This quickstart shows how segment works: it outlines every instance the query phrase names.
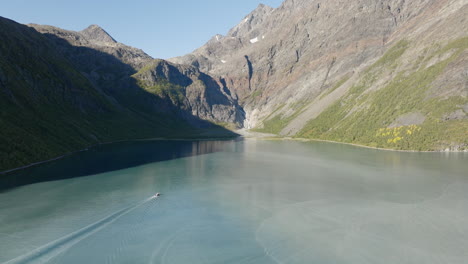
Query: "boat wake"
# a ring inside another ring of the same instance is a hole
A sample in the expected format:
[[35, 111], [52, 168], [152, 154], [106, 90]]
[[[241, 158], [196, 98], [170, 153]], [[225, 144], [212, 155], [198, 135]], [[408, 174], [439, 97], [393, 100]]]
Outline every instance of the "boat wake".
[[87, 226], [44, 245], [25, 254], [3, 263], [4, 264], [15, 264], [38, 263], [46, 263], [72, 247], [76, 244], [108, 226], [120, 218], [141, 206], [149, 202], [158, 198], [159, 197], [155, 195], [136, 204], [120, 210]]

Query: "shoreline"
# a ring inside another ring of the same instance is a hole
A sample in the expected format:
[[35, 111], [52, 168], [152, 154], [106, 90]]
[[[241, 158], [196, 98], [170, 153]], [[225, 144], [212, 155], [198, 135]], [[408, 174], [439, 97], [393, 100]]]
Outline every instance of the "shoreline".
[[468, 153], [468, 150], [464, 150], [462, 151], [460, 150], [456, 151], [452, 150], [448, 151], [429, 151], [407, 150], [401, 150], [384, 148], [374, 147], [352, 143], [341, 142], [329, 140], [315, 139], [300, 138], [282, 137], [260, 137], [256, 138], [254, 137], [250, 137], [250, 139], [269, 140], [276, 141], [274, 140], [283, 141], [289, 141], [312, 142], [323, 142], [328, 143], [348, 145], [363, 148], [376, 150], [387, 151], [397, 152], [410, 153]]
[[0, 175], [3, 175], [17, 171], [29, 168], [50, 162], [56, 161], [73, 155], [78, 153], [87, 151], [93, 148], [117, 143], [131, 142], [146, 141], [203, 141], [226, 140], [234, 140], [240, 136], [235, 136], [233, 137], [211, 138], [162, 138], [162, 137], [142, 139], [122, 140], [101, 143], [93, 145], [87, 147], [76, 151], [71, 152], [46, 160], [36, 162], [23, 166], [3, 171], [0, 171]]
[[[234, 140], [238, 138], [260, 140], [283, 141], [313, 142], [321, 142], [348, 145], [363, 148], [376, 150], [409, 153], [468, 153], [468, 150], [460, 151], [429, 151], [407, 150], [401, 150], [382, 148], [374, 147], [352, 143], [341, 142], [329, 140], [300, 138], [284, 137], [274, 137], [270, 134], [266, 134], [263, 136], [248, 136], [240, 134], [240, 135], [232, 137], [194, 138], [166, 138], [160, 137], [143, 139], [121, 140], [101, 143], [89, 146], [85, 148], [62, 155], [57, 157], [42, 161], [35, 162], [27, 165], [3, 171], [0, 171], [0, 175], [3, 175], [17, 171], [29, 168], [50, 162], [56, 161], [78, 153], [87, 151], [93, 148], [117, 143], [147, 141], [203, 141], [226, 140]], [[255, 134], [259, 134], [256, 131]]]

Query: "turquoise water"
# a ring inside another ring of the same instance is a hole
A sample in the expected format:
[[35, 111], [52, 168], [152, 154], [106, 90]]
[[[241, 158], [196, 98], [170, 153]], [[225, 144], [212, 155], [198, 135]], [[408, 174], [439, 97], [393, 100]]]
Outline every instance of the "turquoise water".
[[[2, 184], [35, 183], [0, 192], [0, 263], [164, 263], [168, 264], [191, 263], [360, 263], [468, 263], [468, 155], [464, 153], [403, 153], [366, 149], [337, 144], [247, 140], [241, 141], [182, 142], [164, 141], [115, 144], [102, 147], [22, 172], [25, 181], [12, 183], [11, 177]], [[159, 198], [151, 197], [157, 192], [163, 193]]]

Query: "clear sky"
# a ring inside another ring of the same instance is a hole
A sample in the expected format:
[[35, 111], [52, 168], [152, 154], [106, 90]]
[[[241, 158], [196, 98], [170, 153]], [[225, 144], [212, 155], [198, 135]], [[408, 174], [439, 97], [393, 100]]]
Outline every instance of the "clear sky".
[[243, 17], [249, 13], [261, 3], [277, 8], [284, 0], [10, 0], [2, 0], [0, 6], [0, 15], [24, 24], [31, 23], [51, 25], [70, 30], [79, 31], [94, 23], [101, 26], [119, 42], [142, 49], [150, 55], [156, 58], [168, 58], [186, 54], [201, 46], [215, 34], [226, 34], [229, 29], [241, 21]]

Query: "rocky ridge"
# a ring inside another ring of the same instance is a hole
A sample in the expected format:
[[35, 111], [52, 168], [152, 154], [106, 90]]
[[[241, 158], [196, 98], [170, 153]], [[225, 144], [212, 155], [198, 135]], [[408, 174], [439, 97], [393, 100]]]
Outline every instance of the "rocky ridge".
[[[63, 53], [78, 65], [80, 65], [80, 70], [94, 83], [110, 93], [115, 93], [122, 90], [128, 90], [134, 80], [136, 85], [166, 100], [167, 107], [173, 106], [174, 111], [179, 111], [180, 115], [195, 125], [201, 125], [192, 116], [218, 124], [240, 126], [244, 118], [242, 109], [230, 95], [224, 92], [222, 83], [213, 79], [205, 74], [201, 74], [196, 67], [188, 67], [169, 63], [163, 60], [154, 59], [141, 50], [123, 44], [116, 41], [103, 29], [96, 25], [92, 25], [85, 29], [78, 32], [60, 29], [55, 27], [31, 24], [33, 28], [55, 41], [59, 47], [62, 47]], [[118, 59], [122, 64], [117, 66], [114, 62], [114, 58]], [[70, 50], [69, 45], [75, 48]], [[152, 89], [157, 86], [161, 89]]]

